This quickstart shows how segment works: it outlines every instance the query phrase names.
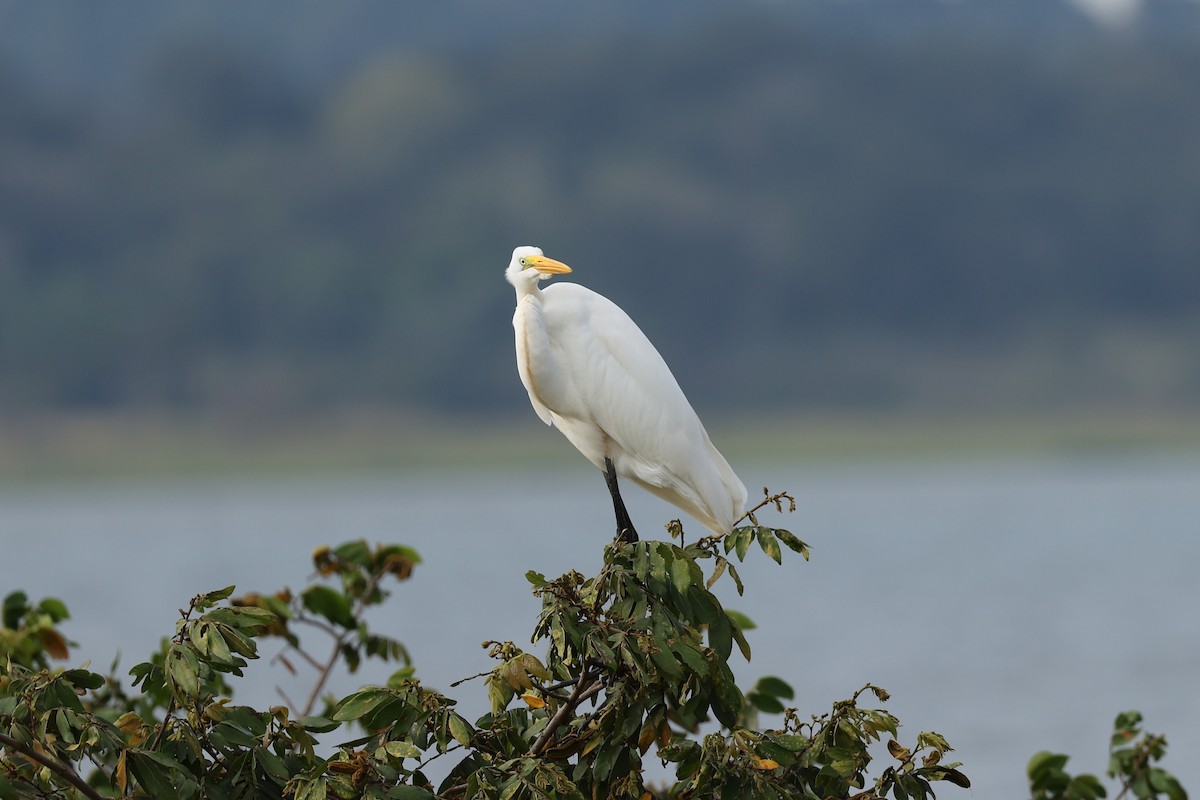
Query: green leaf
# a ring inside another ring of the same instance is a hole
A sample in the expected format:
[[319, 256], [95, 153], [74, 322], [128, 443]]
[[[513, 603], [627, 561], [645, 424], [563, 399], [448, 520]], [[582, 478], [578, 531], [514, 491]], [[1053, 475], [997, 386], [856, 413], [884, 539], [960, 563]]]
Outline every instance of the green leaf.
[[42, 599], [39, 605], [39, 610], [50, 616], [52, 622], [57, 623], [70, 617], [69, 612], [66, 605], [57, 598], [50, 597]]
[[[971, 783], [968, 777], [957, 769], [949, 768], [944, 771], [944, 775], [943, 779], [962, 788], [971, 788]], [[1096, 797], [1105, 797], [1105, 792], [1103, 787], [1093, 776], [1087, 775], [1083, 775], [1078, 778], [1090, 778], [1095, 784], [1099, 791]]]
[[744, 559], [753, 536], [753, 528], [747, 527], [745, 528], [737, 529], [735, 542], [736, 554], [739, 561], [744, 561]]
[[530, 570], [525, 573], [526, 580], [537, 589], [543, 588], [549, 585], [544, 575], [533, 570]]
[[654, 641], [655, 649], [650, 651], [651, 659], [663, 674], [672, 679], [676, 679], [682, 676], [683, 672], [680, 663], [672, 654], [671, 650], [665, 641], [656, 637]]
[[942, 752], [946, 752], [953, 749], [945, 738], [936, 732], [930, 731], [921, 731], [917, 737], [917, 746], [920, 748], [929, 748], [936, 749]]
[[523, 653], [518, 659], [519, 665], [526, 673], [544, 681], [549, 681], [552, 677], [550, 673], [537, 657], [529, 653]]
[[432, 800], [436, 796], [424, 788], [410, 785], [399, 785], [389, 790], [385, 796], [391, 800]]
[[692, 584], [692, 569], [695, 564], [685, 557], [676, 556], [670, 563], [670, 573], [674, 587], [679, 594], [686, 596], [689, 588]]
[[605, 781], [612, 772], [617, 760], [622, 752], [623, 748], [620, 743], [614, 743], [600, 748], [595, 757], [593, 764], [593, 773], [598, 781]]
[[689, 755], [699, 751], [699, 744], [695, 741], [681, 735], [674, 735], [667, 745], [660, 747], [657, 753], [658, 757], [664, 761], [673, 762], [681, 761]]
[[198, 646], [201, 651], [207, 650], [212, 661], [222, 664], [228, 664], [232, 662], [232, 651], [217, 625], [201, 625], [200, 632], [200, 637], [206, 645], [203, 649]]
[[335, 624], [347, 628], [355, 628], [357, 623], [352, 614], [350, 600], [343, 594], [325, 585], [314, 585], [306, 589], [302, 594], [302, 599], [305, 607], [311, 611], [324, 617]]
[[[1088, 774], [1082, 774], [1072, 778], [1063, 792], [1063, 796], [1078, 798], [1078, 800], [1094, 800], [1105, 797], [1107, 793], [1105, 787], [1095, 776]], [[954, 780], [948, 773], [946, 779], [954, 783]], [[957, 772], [955, 769], [948, 772]]]
[[672, 649], [680, 658], [684, 662], [696, 673], [703, 675], [709, 674], [709, 664], [702, 654], [689, 645], [682, 643]]
[[448, 720], [448, 725], [451, 735], [456, 741], [465, 746], [469, 746], [474, 733], [474, 731], [470, 724], [462, 717], [455, 713], [450, 713]]
[[200, 682], [199, 675], [200, 665], [195, 651], [182, 645], [172, 644], [166, 653], [165, 669], [172, 691], [180, 705], [190, 705], [190, 701], [198, 697], [200, 692]]
[[1171, 800], [1183, 800], [1187, 797], [1186, 793], [1175, 777], [1168, 772], [1160, 768], [1151, 768], [1148, 773], [1148, 781], [1151, 788], [1157, 793], [1165, 794]]
[[793, 688], [787, 683], [778, 677], [770, 676], [764, 676], [758, 680], [754, 687], [755, 691], [770, 695], [774, 697], [780, 697], [790, 699], [794, 699], [795, 695]]
[[708, 644], [724, 662], [728, 660], [732, 650], [732, 626], [727, 616], [720, 612], [708, 626]]
[[771, 528], [761, 526], [756, 529], [757, 539], [761, 548], [767, 555], [778, 563], [781, 563], [781, 551], [778, 542]]
[[254, 757], [257, 763], [272, 777], [281, 785], [290, 780], [291, 774], [283, 759], [265, 747], [259, 746], [253, 749]]
[[794, 752], [782, 746], [768, 738], [764, 738], [755, 744], [754, 748], [756, 753], [763, 757], [772, 759], [785, 766], [795, 763], [797, 757]]
[[357, 719], [393, 699], [393, 694], [387, 690], [377, 689], [368, 689], [352, 694], [341, 700], [331, 719], [339, 722]]
[[20, 620], [27, 610], [28, 597], [24, 591], [15, 591], [7, 594], [3, 602], [3, 626], [12, 629], [20, 628]]
[[1118, 714], [1114, 721], [1114, 730], [1117, 731], [1137, 732], [1143, 719], [1142, 714], [1136, 710], [1130, 710]]
[[89, 671], [84, 669], [70, 669], [63, 672], [63, 677], [75, 687], [90, 690], [99, 688], [104, 685], [105, 681], [104, 676]]
[[685, 596], [690, 603], [694, 619], [698, 622], [705, 624], [711, 624], [719, 618], [725, 618], [723, 610], [715, 595], [703, 588], [701, 583], [697, 582], [691, 585]]
[[409, 742], [397, 741], [389, 741], [384, 744], [382, 748], [388, 756], [396, 758], [419, 758], [422, 754], [422, 750]]
[[204, 621], [219, 623], [237, 629], [255, 629], [275, 621], [276, 614], [266, 609], [255, 606], [224, 606], [216, 608], [205, 613], [202, 618]]
[[333, 551], [340, 560], [347, 562], [366, 569], [371, 568], [371, 549], [364, 540], [352, 540], [335, 547]]
[[299, 724], [306, 730], [313, 732], [320, 733], [328, 732], [340, 727], [340, 722], [321, 716], [301, 716], [295, 721]]
[[212, 605], [231, 596], [236, 588], [233, 584], [226, 587], [203, 594], [198, 605], [202, 607]]
[[789, 531], [781, 529], [774, 529], [776, 534], [789, 548], [798, 553], [807, 561], [810, 557], [810, 547], [799, 539]]
[[486, 681], [488, 689], [488, 695], [492, 714], [497, 716], [501, 714], [515, 695], [514, 691], [503, 679], [498, 679], [493, 675]]
[[782, 713], [786, 710], [784, 704], [771, 695], [752, 691], [746, 698], [750, 703], [762, 711], [769, 713]]
[[[214, 638], [220, 638], [225, 646], [226, 653], [230, 649], [239, 654], [248, 658], [257, 658], [257, 647], [253, 640], [236, 630], [226, 625], [217, 624]], [[225, 660], [230, 660], [227, 654]], [[218, 651], [214, 648], [214, 654]]]
[[804, 737], [792, 734], [783, 734], [767, 733], [767, 737], [782, 747], [793, 753], [799, 753], [809, 744], [809, 740]]
[[751, 649], [740, 627], [735, 624], [732, 627], [732, 636], [737, 643], [740, 651], [744, 659], [748, 662], [751, 660]]
[[738, 572], [731, 562], [728, 566], [728, 572], [734, 581], [739, 596], [744, 595], [744, 586]]
[[1027, 766], [1027, 774], [1031, 779], [1035, 779], [1041, 775], [1053, 770], [1061, 770], [1069, 760], [1069, 756], [1062, 754], [1057, 754], [1047, 751], [1040, 751], [1031, 758]]
[[727, 671], [717, 683], [711, 706], [714, 714], [721, 723], [728, 728], [733, 728], [744, 705], [744, 699], [731, 674]]
[[327, 780], [323, 775], [310, 781], [304, 782], [299, 785], [295, 794], [295, 800], [327, 800]]
[[188, 777], [180, 764], [175, 759], [164, 753], [141, 749], [128, 751], [128, 766], [139, 785], [153, 797], [160, 798], [194, 795], [197, 785]]

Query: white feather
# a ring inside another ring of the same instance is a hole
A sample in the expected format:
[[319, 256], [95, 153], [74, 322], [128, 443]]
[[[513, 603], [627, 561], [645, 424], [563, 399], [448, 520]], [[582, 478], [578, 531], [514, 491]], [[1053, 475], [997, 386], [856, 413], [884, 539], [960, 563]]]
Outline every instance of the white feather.
[[586, 458], [603, 471], [605, 457], [611, 459], [618, 476], [629, 479], [687, 512], [716, 533], [727, 533], [745, 509], [746, 488], [714, 445], [661, 355], [627, 314], [608, 299], [584, 287], [562, 282], [540, 289], [537, 282], [545, 276], [520, 266], [520, 258], [542, 254], [535, 248], [517, 248], [506, 276], [518, 292], [514, 319], [518, 372], [540, 419], [558, 428]]

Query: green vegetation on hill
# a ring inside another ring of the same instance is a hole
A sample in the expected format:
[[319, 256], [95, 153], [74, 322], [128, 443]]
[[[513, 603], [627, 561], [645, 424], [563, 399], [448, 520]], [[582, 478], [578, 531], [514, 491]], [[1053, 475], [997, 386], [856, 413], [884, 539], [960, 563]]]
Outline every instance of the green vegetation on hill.
[[651, 335], [698, 406], [742, 409], [739, 375], [759, 375], [755, 404], [770, 407], [901, 409], [1059, 409], [1075, 404], [1171, 411], [1200, 399], [1200, 324], [1199, 138], [1200, 52], [1188, 38], [1118, 38], [1090, 29], [1023, 39], [955, 29], [956, 7], [934, 3], [927, 24], [891, 38], [833, 35], [820, 14], [772, 14], [769, 7], [626, 35], [611, 27], [588, 41], [548, 36], [488, 49], [447, 46], [386, 51], [324, 85], [305, 80], [271, 54], [210, 31], [144, 62], [124, 117], [97, 100], [66, 103], [14, 68], [0, 72], [0, 409], [13, 416], [36, 410], [142, 408], [269, 414], [379, 403], [446, 412], [516, 409], [525, 402], [513, 370], [508, 328], [511, 296], [500, 275], [513, 245], [534, 242], [576, 267], [577, 279], [617, 300]]

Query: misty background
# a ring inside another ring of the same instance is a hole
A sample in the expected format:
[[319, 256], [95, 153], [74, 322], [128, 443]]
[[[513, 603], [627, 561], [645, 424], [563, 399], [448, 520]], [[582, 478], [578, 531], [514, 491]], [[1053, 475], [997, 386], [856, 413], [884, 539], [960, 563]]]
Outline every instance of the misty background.
[[569, 4], [542, 2], [167, 4], [140, 0], [120, 4], [0, 2], [0, 408], [10, 433], [25, 419], [93, 412], [259, 420], [310, 419], [359, 408], [480, 418], [529, 416], [510, 352], [511, 292], [500, 275], [515, 244], [533, 243], [576, 268], [575, 279], [616, 300], [651, 336], [702, 414], [733, 418], [763, 411], [968, 414], [1188, 415], [1200, 397], [1200, 224], [1200, 4], [1184, 0], [1150, 1], [1118, 27], [1055, 0], [708, 2]]

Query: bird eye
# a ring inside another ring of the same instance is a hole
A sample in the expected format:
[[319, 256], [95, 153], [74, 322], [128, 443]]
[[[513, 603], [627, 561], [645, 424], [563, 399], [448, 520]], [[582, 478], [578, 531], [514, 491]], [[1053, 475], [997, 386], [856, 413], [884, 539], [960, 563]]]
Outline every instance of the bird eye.
[[526, 258], [522, 258], [520, 259], [520, 263], [524, 269], [528, 267], [528, 259]]

